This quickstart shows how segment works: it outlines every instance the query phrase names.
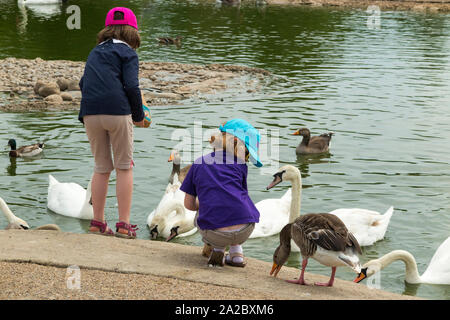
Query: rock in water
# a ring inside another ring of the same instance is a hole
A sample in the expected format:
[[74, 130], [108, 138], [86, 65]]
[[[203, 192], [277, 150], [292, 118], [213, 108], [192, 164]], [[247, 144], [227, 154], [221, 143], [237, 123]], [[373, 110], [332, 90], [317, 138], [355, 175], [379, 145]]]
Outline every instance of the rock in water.
[[63, 98], [58, 94], [52, 94], [43, 99], [45, 100], [44, 101], [54, 104], [61, 104], [63, 102]]
[[34, 92], [35, 94], [39, 94], [39, 89], [47, 83], [43, 80], [38, 80], [35, 84], [34, 88]]
[[61, 96], [64, 101], [72, 101], [73, 99], [72, 95], [70, 93], [66, 92], [62, 92], [60, 96]]
[[80, 90], [79, 84], [79, 80], [70, 80], [68, 84], [68, 86], [67, 90], [70, 91]]
[[58, 80], [57, 78], [57, 83], [61, 91], [65, 91], [68, 87], [69, 86], [69, 82], [68, 80], [63, 78], [59, 78]]
[[60, 93], [60, 89], [57, 83], [55, 82], [46, 82], [39, 90], [39, 95], [43, 97], [46, 97], [50, 95], [58, 94]]

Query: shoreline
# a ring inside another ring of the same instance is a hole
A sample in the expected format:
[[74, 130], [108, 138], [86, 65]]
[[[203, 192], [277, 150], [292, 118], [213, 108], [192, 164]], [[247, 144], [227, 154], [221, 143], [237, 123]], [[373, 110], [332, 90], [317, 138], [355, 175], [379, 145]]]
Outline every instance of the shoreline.
[[[186, 64], [171, 62], [163, 62], [141, 61], [140, 66], [139, 79], [140, 87], [149, 106], [176, 104], [188, 99], [196, 99], [200, 101], [210, 99], [221, 99], [220, 95], [225, 95], [230, 91], [250, 94], [258, 92], [265, 86], [270, 72], [263, 69], [234, 65], [211, 64], [207, 65], [195, 64]], [[79, 110], [81, 98], [81, 93], [78, 83], [84, 71], [85, 62], [64, 60], [22, 59], [11, 57], [0, 60], [0, 111], [14, 112], [33, 111], [72, 111]], [[217, 93], [219, 97], [214, 97]]]
[[[365, 0], [361, 1], [357, 0], [264, 0], [265, 4], [269, 5], [292, 6], [326, 7], [337, 7], [358, 9], [362, 9], [366, 10], [369, 6], [376, 5], [382, 10], [397, 10], [408, 11], [431, 12], [450, 12], [450, 0], [414, 0], [404, 1], [398, 0], [376, 1]], [[241, 4], [258, 4], [262, 0], [241, 0]], [[215, 0], [206, 0], [209, 2], [215, 2]]]
[[[248, 262], [246, 268], [222, 267], [209, 267], [201, 253], [202, 248], [174, 243], [138, 239], [130, 240], [87, 234], [37, 230], [0, 230], [0, 267], [3, 271], [0, 275], [0, 299], [153, 299], [173, 300], [188, 299], [197, 300], [201, 299], [210, 300], [228, 299], [237, 300], [377, 300], [414, 300], [423, 298], [398, 294], [376, 289], [370, 289], [365, 285], [337, 279], [333, 287], [301, 286], [290, 284], [283, 280], [297, 278], [300, 271], [296, 268], [283, 266], [277, 278], [269, 276], [272, 264], [267, 262], [247, 257]], [[80, 274], [80, 290], [68, 289], [67, 280], [71, 274], [66, 267], [79, 266]], [[328, 277], [307, 272], [305, 277], [307, 281], [327, 281]]]

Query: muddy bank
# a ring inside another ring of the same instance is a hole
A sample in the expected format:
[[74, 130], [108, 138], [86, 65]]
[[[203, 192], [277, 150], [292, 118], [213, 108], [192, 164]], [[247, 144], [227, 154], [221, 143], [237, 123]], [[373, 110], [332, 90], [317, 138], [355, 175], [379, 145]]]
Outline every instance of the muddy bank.
[[[81, 95], [78, 83], [83, 73], [85, 62], [78, 62], [62, 60], [54, 60], [48, 61], [38, 58], [32, 60], [12, 58], [0, 59], [0, 111], [61, 110], [79, 110]], [[251, 93], [259, 91], [265, 82], [269, 72], [262, 69], [239, 66], [214, 64], [204, 65], [185, 64], [166, 62], [140, 62], [140, 86], [148, 103], [154, 105], [175, 104], [189, 98], [203, 98], [208, 95], [213, 95], [237, 90], [244, 93]]]
[[[356, 300], [379, 299], [417, 299], [416, 297], [401, 295], [369, 288], [365, 285], [337, 279], [333, 287], [303, 286], [288, 283], [283, 280], [298, 278], [299, 269], [284, 266], [276, 278], [270, 277], [271, 263], [249, 258], [246, 268], [237, 268], [229, 266], [219, 267], [208, 267], [206, 258], [201, 255], [201, 247], [141, 239], [129, 240], [96, 235], [36, 230], [0, 230], [0, 288], [0, 299], [187, 299], [291, 299], [295, 300], [328, 299], [349, 299]], [[80, 290], [69, 289], [66, 284], [68, 275], [67, 270], [68, 266], [77, 266], [80, 271]], [[327, 281], [329, 277], [310, 273], [306, 273], [305, 277], [308, 282]]]

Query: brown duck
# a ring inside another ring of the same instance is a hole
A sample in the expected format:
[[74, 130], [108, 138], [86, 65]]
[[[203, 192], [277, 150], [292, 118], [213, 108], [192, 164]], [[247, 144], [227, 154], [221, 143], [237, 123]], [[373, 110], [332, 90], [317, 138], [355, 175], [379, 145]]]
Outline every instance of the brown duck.
[[288, 282], [303, 285], [307, 285], [304, 279], [304, 274], [309, 257], [324, 265], [332, 268], [332, 273], [328, 283], [315, 283], [315, 285], [322, 286], [332, 286], [334, 282], [336, 267], [341, 266], [346, 266], [351, 268], [358, 274], [361, 270], [361, 265], [357, 254], [362, 254], [361, 249], [356, 239], [347, 229], [345, 225], [339, 218], [334, 215], [326, 213], [319, 213], [317, 214], [306, 214], [299, 217], [292, 223], [286, 225], [280, 233], [280, 244], [275, 251], [273, 257], [273, 266], [270, 274], [276, 276], [288, 258], [291, 250], [291, 238], [299, 246], [302, 257], [302, 268], [300, 276], [298, 280], [288, 280]]
[[329, 146], [332, 136], [335, 133], [333, 132], [326, 133], [319, 136], [315, 136], [311, 137], [309, 128], [302, 128], [291, 134], [294, 135], [299, 135], [304, 137], [301, 142], [296, 148], [296, 154], [315, 154], [327, 152], [329, 151]]
[[171, 45], [177, 45], [177, 46], [181, 45], [181, 41], [182, 37], [180, 36], [175, 37], [177, 38], [164, 37], [160, 37], [156, 38], [159, 42], [160, 44]]

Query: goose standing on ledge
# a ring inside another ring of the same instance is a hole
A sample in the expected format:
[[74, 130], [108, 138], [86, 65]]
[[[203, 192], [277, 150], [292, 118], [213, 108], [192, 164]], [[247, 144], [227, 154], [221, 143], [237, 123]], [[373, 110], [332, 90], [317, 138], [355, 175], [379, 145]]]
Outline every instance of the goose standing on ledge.
[[181, 169], [181, 157], [178, 150], [173, 150], [168, 160], [168, 162], [173, 162], [173, 166], [171, 174], [169, 178], [169, 183], [172, 184], [174, 183], [174, 175], [176, 174], [178, 175], [178, 179], [182, 184], [184, 180], [184, 179], [189, 171], [190, 167], [191, 169], [192, 164], [190, 164], [186, 166]]
[[23, 146], [19, 148], [18, 149], [16, 143], [15, 139], [10, 139], [7, 144], [11, 147], [11, 151], [9, 152], [9, 156], [12, 157], [30, 157], [35, 156], [39, 154], [43, 151], [44, 145], [44, 143], [38, 143], [31, 145]]
[[291, 134], [294, 135], [299, 135], [304, 137], [301, 142], [296, 148], [296, 154], [300, 155], [301, 154], [316, 154], [321, 153], [328, 152], [331, 139], [334, 132], [325, 133], [319, 136], [315, 136], [311, 137], [309, 128], [302, 128]]
[[358, 277], [353, 281], [358, 283], [364, 279], [380, 271], [392, 263], [399, 260], [404, 261], [406, 270], [405, 275], [405, 282], [413, 284], [421, 284], [419, 283], [431, 284], [450, 285], [450, 236], [438, 247], [423, 275], [419, 275], [416, 261], [413, 255], [407, 251], [403, 250], [394, 250], [378, 259], [371, 260], [364, 264]]
[[331, 277], [327, 283], [314, 283], [318, 286], [327, 286], [331, 287], [334, 282], [335, 274], [337, 266], [346, 266], [359, 273], [361, 270], [358, 254], [362, 254], [361, 249], [356, 239], [347, 229], [342, 221], [334, 215], [327, 213], [319, 213], [317, 214], [306, 214], [298, 218], [292, 223], [285, 226], [280, 234], [280, 244], [274, 252], [273, 261], [274, 263], [270, 274], [276, 277], [281, 268], [288, 259], [290, 252], [290, 240], [293, 239], [300, 249], [303, 258], [301, 274], [298, 280], [288, 280], [288, 282], [303, 285], [307, 285], [304, 279], [304, 274], [309, 257], [324, 265], [332, 268]]

